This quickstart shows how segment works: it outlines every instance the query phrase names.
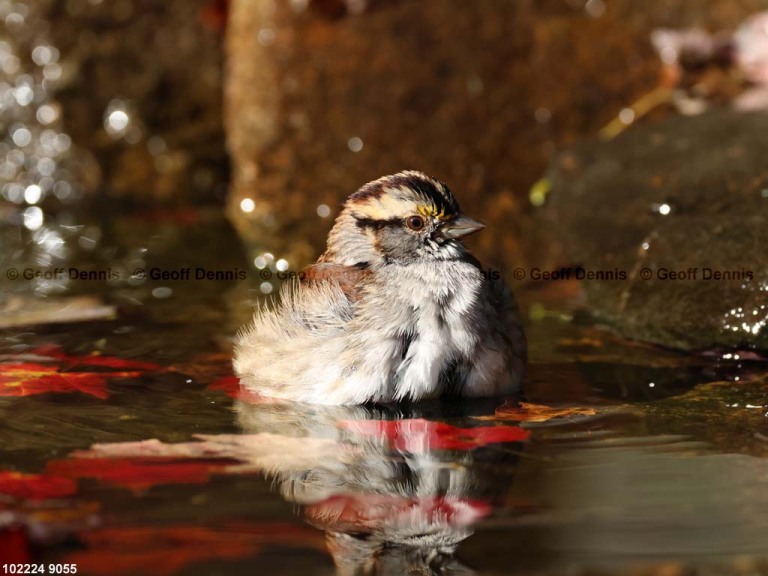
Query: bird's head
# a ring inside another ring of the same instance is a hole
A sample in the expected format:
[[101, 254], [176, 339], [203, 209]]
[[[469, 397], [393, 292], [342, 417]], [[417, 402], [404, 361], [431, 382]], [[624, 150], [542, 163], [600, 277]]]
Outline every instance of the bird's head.
[[483, 224], [461, 213], [457, 201], [445, 184], [420, 172], [405, 171], [367, 183], [348, 198], [328, 238], [328, 248], [323, 259], [347, 265], [356, 265], [382, 263], [405, 263], [427, 260], [453, 260], [466, 254], [460, 238], [484, 228]]

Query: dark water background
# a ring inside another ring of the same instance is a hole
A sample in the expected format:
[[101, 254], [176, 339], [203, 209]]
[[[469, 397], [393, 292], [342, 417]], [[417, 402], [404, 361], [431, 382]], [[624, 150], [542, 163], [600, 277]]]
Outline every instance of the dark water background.
[[[428, 445], [420, 457], [462, 469], [461, 493], [490, 508], [462, 529], [458, 559], [482, 573], [606, 573], [716, 566], [759, 566], [767, 537], [765, 386], [755, 375], [760, 364], [714, 355], [684, 355], [622, 340], [590, 323], [573, 283], [553, 283], [517, 287], [526, 312], [531, 356], [527, 401], [542, 405], [592, 407], [597, 413], [524, 425], [532, 432], [528, 442], [478, 445], [468, 450], [440, 450]], [[253, 301], [261, 297], [262, 279], [249, 271], [246, 281], [165, 281], [148, 279], [134, 287], [87, 280], [74, 286], [118, 305], [117, 319], [4, 329], [1, 353], [6, 362], [54, 345], [71, 356], [92, 354], [151, 362], [170, 370], [148, 370], [138, 377], [108, 379], [106, 400], [76, 392], [0, 398], [0, 469], [35, 474], [93, 444], [158, 439], [167, 443], [189, 442], [192, 436], [267, 432], [280, 437], [336, 437], [339, 421], [421, 418], [463, 427], [492, 424], [471, 417], [492, 414], [499, 401], [350, 412], [262, 406], [234, 400], [211, 384], [231, 374], [227, 358], [234, 331], [248, 319]], [[207, 483], [158, 483], [138, 490], [96, 479], [81, 478], [74, 502], [98, 502], [93, 521], [98, 528], [209, 527], [229, 539], [259, 538], [248, 531], [262, 526], [286, 538], [269, 539], [254, 552], [236, 558], [218, 557], [215, 541], [207, 558], [187, 562], [181, 574], [241, 573], [256, 568], [273, 573], [333, 573], [332, 560], [304, 522], [301, 502], [277, 489], [294, 470], [279, 463], [253, 474], [213, 474]], [[125, 261], [151, 269], [174, 270], [188, 266], [227, 271], [248, 268], [237, 239], [223, 218], [202, 211], [189, 222], [165, 224], [150, 237], [141, 218], [127, 217], [99, 223], [101, 229], [123, 231], [104, 243], [106, 252], [126, 254]], [[409, 488], [401, 488], [402, 475], [335, 472], [334, 491], [372, 498], [393, 492], [410, 494], [433, 473], [425, 466], [409, 463]], [[35, 560], [87, 559], [95, 546], [78, 536], [83, 526], [62, 527], [58, 521], [38, 524], [31, 546]], [[364, 458], [388, 466], [401, 461], [413, 449], [387, 450], [366, 446]], [[96, 269], [94, 253], [68, 262], [79, 269]], [[132, 548], [119, 538], [107, 547], [117, 559]], [[172, 540], [164, 550], [166, 555], [183, 554]], [[294, 445], [273, 448], [284, 459]], [[338, 441], [338, 455], [348, 444]], [[356, 460], [343, 470], [355, 471]]]

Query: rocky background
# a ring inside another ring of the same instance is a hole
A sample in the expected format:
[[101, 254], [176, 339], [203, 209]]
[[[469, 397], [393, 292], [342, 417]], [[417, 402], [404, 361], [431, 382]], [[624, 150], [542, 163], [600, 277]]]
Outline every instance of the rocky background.
[[286, 254], [293, 261], [315, 257], [330, 223], [316, 218], [317, 205], [328, 205], [333, 215], [339, 202], [366, 181], [407, 167], [435, 174], [451, 186], [466, 210], [489, 225], [473, 242], [487, 258], [504, 268], [553, 261], [547, 231], [533, 218], [528, 193], [556, 152], [581, 138], [592, 138], [626, 106], [658, 85], [663, 67], [649, 40], [654, 28], [700, 26], [715, 30], [735, 27], [748, 13], [767, 6], [767, 2], [687, 0], [680, 2], [613, 0], [483, 0], [299, 1], [287, 2], [232, 0], [227, 38], [226, 126], [234, 169], [228, 211], [239, 230], [254, 245]]
[[[406, 168], [425, 170], [450, 184], [465, 210], [488, 226], [470, 242], [482, 260], [506, 272], [522, 267], [529, 283], [532, 266], [622, 266], [633, 277], [639, 269], [734, 264], [761, 274], [762, 260], [744, 260], [764, 245], [763, 166], [766, 144], [764, 118], [723, 111], [744, 81], [768, 83], [768, 66], [735, 69], [728, 41], [713, 52], [701, 35], [690, 34], [685, 82], [670, 62], [663, 63], [650, 38], [657, 29], [735, 30], [749, 15], [768, 9], [768, 0], [473, 0], [41, 0], [22, 2], [3, 1], [0, 8], [8, 37], [0, 43], [0, 125], [5, 133], [0, 146], [0, 218], [36, 231], [78, 202], [106, 211], [224, 204], [252, 262], [295, 271], [318, 255], [340, 202], [366, 181]], [[728, 283], [632, 285], [588, 280], [583, 285], [593, 314], [628, 336], [684, 348], [764, 345], [764, 291], [761, 276], [745, 288]], [[636, 105], [681, 85], [692, 98], [665, 101], [640, 118]], [[695, 112], [702, 96], [723, 112], [680, 120], [680, 112]], [[767, 53], [765, 27], [757, 25], [749, 46]], [[658, 218], [665, 203], [671, 212]]]
[[676, 348], [699, 350], [718, 348], [756, 348], [768, 351], [768, 251], [768, 225], [768, 168], [764, 160], [768, 151], [768, 113], [737, 113], [719, 109], [693, 118], [679, 117], [626, 132], [610, 142], [585, 144], [561, 155], [551, 170], [553, 188], [546, 211], [549, 224], [566, 247], [570, 260], [592, 273], [622, 271], [624, 278], [584, 280], [583, 284], [592, 311], [599, 319], [617, 327], [623, 335]]

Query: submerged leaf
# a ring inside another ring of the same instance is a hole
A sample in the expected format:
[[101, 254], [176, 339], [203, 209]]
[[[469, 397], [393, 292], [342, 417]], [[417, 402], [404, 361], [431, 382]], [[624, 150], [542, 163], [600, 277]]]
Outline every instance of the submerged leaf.
[[[157, 364], [95, 354], [70, 356], [63, 353], [56, 347], [41, 347], [24, 356], [25, 361], [13, 361], [13, 357], [6, 357], [10, 362], [0, 363], [0, 396], [15, 396], [19, 397], [50, 393], [66, 393], [79, 392], [102, 399], [108, 398], [107, 381], [113, 378], [138, 378], [145, 370], [161, 370]], [[115, 369], [118, 371], [81, 371], [74, 368], [83, 366]], [[34, 357], [34, 361], [26, 360]]]
[[574, 416], [590, 416], [598, 414], [594, 408], [574, 407], [567, 407], [557, 408], [544, 405], [533, 404], [522, 402], [508, 401], [497, 409], [494, 416], [480, 416], [475, 418], [479, 420], [489, 421], [506, 420], [511, 420], [523, 422], [545, 422], [557, 418], [568, 418]]
[[11, 496], [15, 498], [40, 500], [67, 497], [76, 493], [76, 483], [70, 479], [57, 477], [48, 475], [26, 474], [10, 471], [0, 471], [0, 494]]
[[[48, 393], [63, 393], [80, 392], [105, 400], [108, 396], [105, 376], [99, 373], [79, 372], [59, 373], [59, 367], [28, 363], [3, 365], [0, 374], [0, 396], [27, 396]], [[135, 376], [139, 373], [122, 373], [123, 376]]]

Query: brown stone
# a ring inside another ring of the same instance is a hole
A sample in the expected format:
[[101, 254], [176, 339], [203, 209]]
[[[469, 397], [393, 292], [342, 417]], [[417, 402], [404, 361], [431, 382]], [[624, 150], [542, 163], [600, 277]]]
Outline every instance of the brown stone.
[[[652, 125], [630, 129], [612, 141], [585, 143], [568, 152], [568, 162], [556, 162], [550, 175], [553, 185], [544, 214], [562, 242], [570, 262], [594, 273], [618, 270], [623, 276], [586, 278], [583, 283], [593, 315], [627, 337], [687, 350], [734, 348], [768, 350], [768, 295], [768, 259], [765, 247], [768, 243], [768, 171], [766, 167], [768, 112], [746, 114], [720, 109], [693, 118], [675, 117]], [[652, 185], [657, 179], [663, 186]]]
[[[544, 259], [547, 234], [533, 223], [527, 195], [555, 149], [585, 135], [593, 135], [628, 104], [657, 85], [661, 67], [648, 39], [655, 26], [709, 25], [714, 29], [735, 25], [761, 3], [689, 0], [672, 4], [658, 0], [641, 3], [625, 0], [604, 3], [548, 0], [449, 0], [346, 2], [232, 0], [227, 40], [226, 122], [234, 172], [228, 210], [233, 221], [254, 252], [271, 251], [299, 266], [320, 253], [331, 222], [315, 215], [318, 204], [328, 204], [335, 216], [337, 204], [366, 181], [404, 169], [419, 169], [441, 178], [453, 189], [464, 210], [489, 225], [473, 242], [483, 257], [506, 269]], [[255, 201], [255, 209], [247, 214], [239, 208], [245, 197]]]

